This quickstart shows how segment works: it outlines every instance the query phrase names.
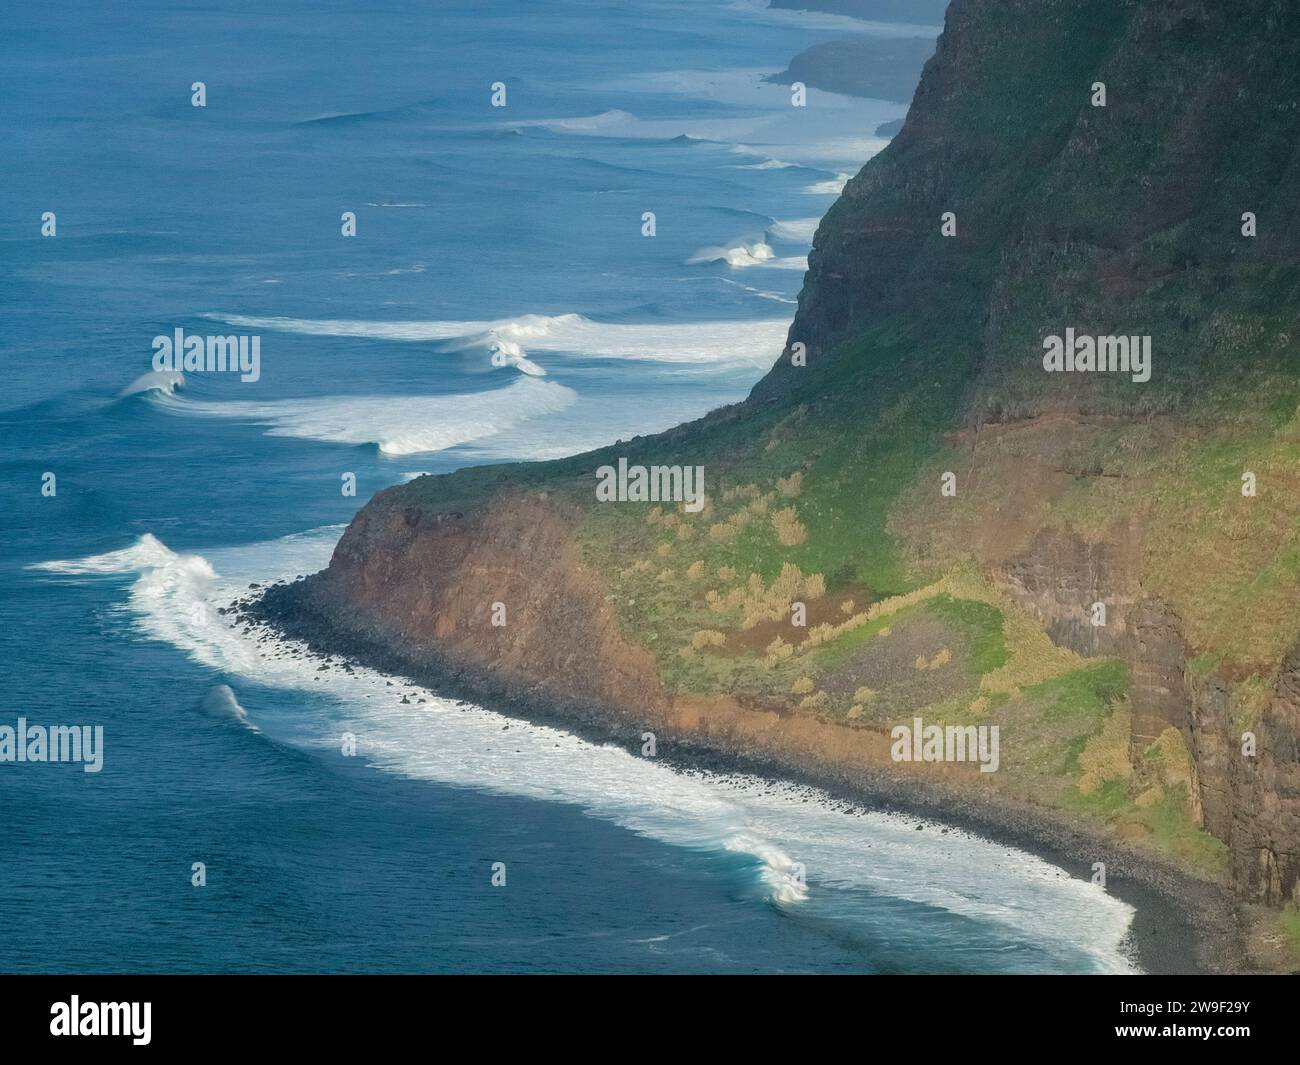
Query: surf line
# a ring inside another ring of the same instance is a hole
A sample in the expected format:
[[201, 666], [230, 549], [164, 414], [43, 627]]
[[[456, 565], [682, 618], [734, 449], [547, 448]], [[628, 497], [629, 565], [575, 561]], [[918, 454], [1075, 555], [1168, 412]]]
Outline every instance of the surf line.
[[102, 769], [104, 749], [103, 738], [103, 726], [29, 725], [26, 717], [19, 716], [16, 726], [0, 725], [0, 763], [80, 762], [85, 773], [97, 773]]

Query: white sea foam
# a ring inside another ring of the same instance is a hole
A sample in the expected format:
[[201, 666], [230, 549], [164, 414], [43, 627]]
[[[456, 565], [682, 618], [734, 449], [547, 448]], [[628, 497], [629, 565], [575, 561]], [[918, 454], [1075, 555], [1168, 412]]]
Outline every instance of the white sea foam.
[[839, 173], [835, 178], [817, 182], [805, 187], [803, 191], [807, 194], [839, 196], [852, 175], [845, 173]]
[[[128, 547], [78, 560], [52, 561], [33, 564], [31, 569], [68, 576], [98, 576], [127, 573], [140, 573], [174, 564], [179, 557], [151, 534], [146, 533]], [[214, 578], [216, 573], [204, 559], [191, 556], [205, 578]]]
[[741, 321], [626, 323], [599, 323], [576, 314], [522, 316], [493, 321], [406, 320], [402, 321], [329, 320], [213, 314], [208, 317], [249, 330], [277, 331], [322, 336], [359, 337], [408, 342], [457, 341], [456, 348], [481, 347], [486, 353], [500, 347], [510, 357], [523, 358], [529, 353], [571, 354], [591, 358], [630, 359], [671, 363], [746, 364], [766, 368], [781, 353], [789, 323], [785, 318]]
[[763, 241], [742, 238], [721, 246], [709, 246], [699, 249], [688, 258], [687, 264], [697, 264], [722, 262], [735, 269], [756, 267], [807, 270], [807, 258], [802, 256], [778, 257], [770, 245]]
[[433, 396], [345, 396], [259, 401], [169, 401], [164, 409], [191, 415], [240, 419], [267, 426], [267, 434], [346, 444], [377, 444], [383, 455], [398, 456], [437, 451], [495, 436], [530, 419], [561, 412], [573, 404], [578, 396], [573, 390], [555, 383], [522, 377], [506, 387], [480, 393]]
[[[305, 710], [288, 722], [258, 722], [274, 739], [306, 745], [324, 757], [338, 757], [340, 735], [352, 732], [367, 763], [393, 774], [574, 805], [644, 836], [696, 850], [749, 855], [769, 897], [782, 905], [842, 921], [871, 894], [897, 898], [1000, 925], [1017, 939], [1065, 958], [1085, 954], [1098, 972], [1134, 971], [1123, 950], [1132, 907], [1034, 856], [957, 830], [917, 832], [915, 819], [848, 809], [811, 789], [743, 776], [682, 773], [615, 747], [593, 744], [556, 729], [511, 721], [479, 707], [453, 702], [369, 670], [318, 672], [318, 662], [294, 657], [295, 646], [275, 638], [258, 643], [256, 631], [246, 636], [217, 611], [241, 595], [249, 582], [290, 578], [323, 567], [341, 530], [333, 527], [265, 543], [207, 551], [203, 556], [176, 554], [148, 534], [127, 549], [75, 561], [46, 563], [38, 568], [55, 575], [132, 575], [125, 606], [139, 634], [172, 644], [200, 663], [238, 682], [301, 691]], [[796, 861], [807, 869], [806, 887], [792, 874]]]
[[756, 170], [760, 171], [786, 169], [798, 165], [781, 160], [772, 158], [768, 158], [759, 163], [747, 164], [738, 164], [736, 169]]
[[738, 287], [760, 298], [789, 305], [797, 306], [797, 299], [779, 293], [761, 289], [746, 285], [727, 277], [715, 276], [715, 280]]
[[624, 129], [629, 125], [638, 121], [637, 117], [623, 110], [612, 109], [594, 115], [522, 121], [512, 124], [521, 127], [535, 125], [567, 132], [608, 132]]
[[141, 375], [129, 384], [119, 395], [125, 397], [130, 395], [154, 392], [165, 394], [171, 394], [184, 387], [184, 374], [180, 371], [168, 370], [166, 371], [151, 371]]
[[771, 227], [771, 234], [775, 239], [811, 244], [817, 228], [821, 221], [820, 217], [811, 217], [798, 219], [780, 220], [775, 220]]
[[733, 267], [741, 268], [765, 263], [774, 258], [775, 254], [771, 246], [761, 241], [749, 243], [739, 239], [727, 245], [703, 247], [687, 259], [688, 264], [724, 262]]
[[239, 702], [232, 688], [224, 683], [213, 687], [204, 697], [201, 704], [202, 711], [209, 716], [220, 720], [233, 721], [253, 731], [261, 731], [249, 719], [247, 711]]
[[509, 128], [540, 128], [569, 136], [671, 140], [684, 137], [701, 143], [702, 151], [728, 145], [737, 153], [755, 157], [754, 169], [781, 169], [790, 165], [859, 167], [888, 143], [888, 139], [845, 134], [845, 129], [873, 129], [906, 113], [905, 105], [887, 101], [858, 98], [807, 88], [807, 107], [790, 107], [790, 87], [764, 80], [769, 71], [754, 69], [723, 70], [670, 70], [626, 75], [598, 88], [621, 93], [640, 93], [652, 97], [672, 94], [724, 105], [730, 113], [697, 117], [679, 116], [644, 118], [625, 110], [610, 110], [591, 115], [554, 117], [511, 122]]

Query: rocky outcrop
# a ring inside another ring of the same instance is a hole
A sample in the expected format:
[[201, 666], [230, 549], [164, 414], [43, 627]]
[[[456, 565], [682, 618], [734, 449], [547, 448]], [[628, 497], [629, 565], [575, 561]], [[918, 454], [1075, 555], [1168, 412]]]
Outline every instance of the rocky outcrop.
[[1170, 726], [1186, 735], [1190, 732], [1191, 720], [1190, 700], [1185, 687], [1186, 646], [1179, 618], [1169, 607], [1158, 600], [1147, 598], [1139, 602], [1134, 614], [1133, 637], [1129, 652], [1132, 674], [1131, 698], [1133, 713], [1131, 748], [1135, 761]]
[[[1237, 399], [1245, 381], [1288, 381], [1300, 254], [1300, 110], [1295, 107], [1295, 71], [1300, 69], [1300, 10], [1289, 0], [955, 0], [902, 130], [850, 183], [818, 229], [787, 352], [744, 404], [635, 446], [712, 464], [713, 448], [741, 450], [761, 433], [771, 449], [806, 420], [855, 432], [877, 413], [889, 432], [915, 441], [955, 428], [1095, 412], [1131, 424], [1156, 409], [1182, 413], [1215, 383]], [[702, 699], [671, 698], [661, 685], [654, 656], [623, 630], [605, 578], [585, 561], [569, 504], [535, 489], [549, 485], [544, 468], [525, 477], [515, 468], [491, 478], [431, 478], [379, 494], [353, 521], [326, 573], [306, 580], [290, 597], [334, 623], [469, 667], [509, 689], [605, 709], [629, 723], [661, 723], [720, 748], [842, 770], [881, 761], [878, 736], [718, 694]], [[1029, 507], [1036, 480], [1003, 496], [1006, 531], [983, 560], [1000, 586], [1060, 644], [1086, 655], [1120, 655], [1131, 664], [1132, 756], [1135, 761], [1172, 728], [1187, 742], [1192, 805], [1208, 831], [1229, 844], [1234, 881], [1244, 897], [1277, 905], [1300, 895], [1300, 649], [1282, 663], [1273, 699], [1248, 729], [1233, 717], [1237, 680], [1229, 669], [1205, 674], [1191, 670], [1183, 622], [1174, 608], [1142, 585], [1142, 514], [1120, 515], [1105, 532], [1084, 535]], [[1096, 333], [1153, 334], [1159, 367], [1148, 388], [1114, 376], [1043, 373], [1041, 339], [1072, 324]], [[1023, 447], [1057, 481], [1099, 476], [1094, 462], [1057, 471], [1036, 442]], [[841, 520], [844, 495], [799, 501], [827, 522]], [[812, 454], [809, 481], [874, 484], [851, 469], [830, 477]], [[1249, 240], [1239, 231], [1243, 204], [1267, 223]], [[463, 511], [428, 502], [440, 493], [461, 493]], [[1241, 731], [1254, 731], [1258, 752], [1241, 754]], [[1108, 86], [1106, 107], [1090, 104], [1097, 83]], [[806, 366], [792, 360], [794, 342], [807, 345]], [[1093, 623], [1096, 603], [1106, 605], [1105, 626]], [[961, 498], [982, 489], [968, 478]]]
[[1191, 749], [1198, 775], [1204, 828], [1215, 837], [1232, 845], [1235, 835], [1234, 824], [1237, 811], [1252, 800], [1241, 790], [1245, 768], [1241, 755], [1239, 735], [1234, 739], [1231, 712], [1231, 687], [1229, 682], [1216, 674], [1201, 677], [1188, 667], [1184, 673], [1189, 699]]
[[397, 639], [419, 646], [438, 648], [443, 654], [500, 676], [505, 681], [640, 714], [661, 713], [667, 704], [651, 653], [624, 641], [599, 577], [586, 566], [562, 511], [534, 494], [507, 491], [473, 513], [432, 513], [406, 504], [392, 491], [380, 494], [358, 514], [338, 544], [328, 570], [319, 576], [313, 594], [383, 623]]
[[[1184, 737], [1193, 762], [1192, 806], [1203, 828], [1229, 846], [1233, 882], [1243, 898], [1271, 905], [1300, 902], [1300, 644], [1284, 661], [1272, 700], [1260, 721], [1247, 728], [1233, 717], [1233, 679], [1216, 671], [1200, 674], [1192, 667], [1181, 620], [1167, 604], [1141, 593], [1135, 562], [1140, 548], [1128, 527], [1110, 541], [1091, 543], [1074, 533], [1043, 529], [1027, 550], [1004, 563], [994, 574], [1006, 593], [1037, 617], [1054, 641], [1084, 655], [1116, 655], [1130, 662], [1132, 726], [1129, 755], [1136, 765], [1167, 728], [1174, 728]], [[1089, 624], [1088, 604], [1104, 600], [1123, 608], [1108, 613], [1104, 630]], [[1254, 738], [1254, 753], [1244, 746], [1248, 735]]]
[[[1205, 381], [1238, 362], [1241, 338], [1217, 329], [1214, 308], [1242, 299], [1280, 265], [1292, 274], [1300, 246], [1300, 212], [1290, 191], [1300, 176], [1300, 112], [1294, 108], [1293, 72], [1300, 57], [1300, 10], [1289, 0], [1248, 0], [1226, 5], [1194, 0], [955, 0], [904, 125], [888, 147], [851, 180], [817, 232], [787, 354], [756, 391], [763, 398], [791, 389], [804, 380], [790, 361], [794, 343], [805, 344], [809, 363], [873, 358], [852, 343], [866, 324], [889, 321], [906, 331], [915, 350], [942, 345], [946, 371], [969, 378], [965, 415], [972, 424], [1008, 421], [1050, 411], [1145, 413], [1192, 402]], [[1066, 327], [1152, 335], [1158, 374], [1151, 388], [1121, 384], [1115, 375], [1042, 374], [1041, 338]], [[1267, 233], [1243, 240], [1240, 217], [1246, 210], [1275, 219]], [[1106, 86], [1105, 106], [1091, 102], [1097, 85]]]
[[1001, 564], [994, 573], [1000, 585], [1016, 603], [1037, 617], [1055, 642], [1085, 656], [1125, 654], [1132, 638], [1130, 619], [1140, 592], [1136, 562], [1137, 534], [1125, 526], [1110, 539], [1097, 542], [1088, 541], [1077, 533], [1053, 528], [1040, 530], [1027, 550]]
[[1254, 730], [1258, 750], [1255, 758], [1242, 758], [1232, 828], [1233, 878], [1240, 892], [1250, 899], [1276, 906], [1285, 903], [1300, 904], [1300, 645], [1285, 660], [1271, 703]]

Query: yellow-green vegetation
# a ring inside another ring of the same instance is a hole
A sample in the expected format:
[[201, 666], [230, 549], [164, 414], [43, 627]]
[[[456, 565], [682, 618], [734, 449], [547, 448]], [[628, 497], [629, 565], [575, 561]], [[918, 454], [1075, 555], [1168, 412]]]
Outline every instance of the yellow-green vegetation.
[[1076, 787], [1080, 795], [1086, 797], [1097, 794], [1108, 781], [1129, 781], [1133, 772], [1129, 753], [1131, 734], [1131, 712], [1126, 700], [1117, 700], [1111, 713], [1105, 718], [1101, 730], [1089, 737], [1077, 754], [1078, 781]]
[[1255, 728], [1273, 696], [1276, 671], [1269, 675], [1253, 674], [1238, 682], [1232, 689], [1230, 702], [1234, 729], [1245, 731]]
[[1293, 906], [1289, 906], [1278, 913], [1278, 923], [1287, 947], [1295, 961], [1300, 963], [1300, 911]]
[[[1271, 670], [1300, 634], [1300, 489], [1300, 424], [1296, 418], [1292, 391], [1290, 419], [1275, 427], [1265, 426], [1233, 436], [1222, 426], [1199, 447], [1178, 446], [1170, 451], [1167, 465], [1147, 489], [1156, 499], [1145, 560], [1153, 591], [1167, 599], [1183, 617], [1189, 640], [1198, 649], [1215, 651], [1240, 667]], [[1255, 496], [1242, 495], [1242, 475], [1255, 474]], [[1267, 405], [1255, 420], [1263, 420], [1275, 407]]]
[[1146, 751], [1135, 769], [1130, 760], [1131, 719], [1126, 702], [1119, 700], [1100, 728], [1080, 747], [1075, 760], [1080, 773], [1076, 785], [1062, 796], [1063, 806], [1102, 821], [1124, 838], [1144, 841], [1167, 854], [1218, 875], [1226, 872], [1228, 853], [1225, 845], [1201, 829], [1194, 765], [1180, 731], [1166, 729]]
[[[597, 574], [626, 639], [652, 652], [670, 693], [737, 696], [854, 729], [881, 729], [916, 714], [935, 724], [992, 723], [1002, 728], [1002, 768], [982, 783], [1036, 802], [1065, 807], [1211, 869], [1221, 866], [1224, 849], [1200, 830], [1195, 768], [1176, 729], [1142, 752], [1132, 752], [1128, 671], [1121, 661], [1082, 657], [1049, 638], [1076, 624], [1082, 603], [1008, 599], [1016, 571], [1050, 582], [1058, 545], [1087, 555], [1081, 568], [1115, 593], [1105, 647], [1120, 647], [1128, 607], [1150, 597], [1178, 621], [1190, 650], [1192, 685], [1227, 685], [1234, 729], [1261, 722], [1283, 657], [1300, 633], [1300, 344], [1293, 317], [1300, 280], [1289, 183], [1300, 126], [1295, 98], [1296, 35], [1259, 35], [1256, 4], [1205, 4], [1176, 32], [1148, 33], [1140, 6], [1121, 0], [1086, 0], [1029, 22], [1005, 4], [949, 26], [905, 134], [877, 155], [825, 217], [791, 336], [808, 340], [808, 362], [780, 359], [745, 402], [685, 426], [558, 462], [495, 467], [419, 479], [399, 489], [401, 501], [439, 512], [470, 510], [502, 490], [544, 493], [575, 527], [585, 565]], [[1124, 374], [1041, 373], [1042, 338], [1072, 324], [1092, 332], [1118, 330], [1152, 337], [1152, 378], [1139, 384]], [[623, 458], [632, 463], [705, 466], [707, 501], [696, 514], [676, 504], [594, 504], [593, 470]], [[1080, 88], [1098, 78], [1142, 91], [1114, 93], [1107, 108], [1091, 108]], [[934, 221], [941, 203], [961, 219], [958, 239], [944, 239]], [[1211, 67], [1233, 93], [1192, 93]], [[1242, 204], [1258, 215], [1258, 234], [1241, 231]], [[940, 494], [942, 474], [956, 475], [957, 495]], [[1240, 122], [1241, 99], [1260, 121]]]
[[[930, 576], [958, 565], [1024, 551], [1042, 529], [1068, 530], [1094, 542], [1115, 538], [1116, 530], [1132, 524], [1142, 529], [1140, 572], [1144, 590], [1168, 603], [1183, 621], [1188, 642], [1196, 649], [1195, 668], [1208, 672], [1225, 663], [1240, 671], [1270, 671], [1300, 635], [1300, 446], [1295, 380], [1262, 382], [1279, 390], [1271, 394], [1251, 384], [1251, 399], [1225, 416], [1219, 409], [1139, 420], [1051, 417], [973, 434], [968, 455], [935, 454], [891, 513], [889, 530], [906, 548], [912, 568]], [[934, 488], [943, 469], [958, 470], [960, 489], [956, 498], [939, 500]], [[1243, 495], [1244, 474], [1254, 474], [1255, 495]]]

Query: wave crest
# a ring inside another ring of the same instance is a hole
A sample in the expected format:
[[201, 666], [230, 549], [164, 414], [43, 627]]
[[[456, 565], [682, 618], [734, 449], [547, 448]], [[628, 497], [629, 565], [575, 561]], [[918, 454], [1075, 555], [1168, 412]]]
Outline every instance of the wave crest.
[[[1124, 947], [1134, 909], [1095, 886], [1025, 852], [954, 829], [918, 832], [915, 819], [835, 802], [817, 789], [744, 776], [678, 771], [618, 747], [594, 744], [561, 730], [510, 719], [475, 705], [455, 702], [402, 680], [366, 669], [318, 671], [320, 663], [300, 646], [257, 628], [247, 634], [219, 610], [247, 594], [248, 583], [292, 579], [326, 564], [341, 530], [333, 526], [273, 541], [207, 552], [206, 557], [178, 554], [147, 533], [128, 548], [80, 560], [41, 564], [46, 572], [113, 574], [136, 569], [128, 605], [140, 633], [178, 647], [205, 667], [302, 694], [303, 712], [259, 722], [264, 731], [310, 749], [337, 750], [338, 736], [348, 730], [359, 737], [370, 765], [397, 775], [572, 805], [643, 836], [692, 850], [743, 855], [753, 860], [757, 882], [771, 902], [840, 922], [851, 920], [874, 897], [884, 896], [1004, 926], [1021, 942], [1036, 944], [1071, 971], [1132, 972]], [[232, 712], [237, 700], [209, 693], [217, 708]]]
[[201, 702], [200, 707], [203, 713], [218, 720], [233, 721], [255, 732], [261, 731], [250, 721], [247, 711], [239, 702], [232, 688], [225, 684], [219, 684], [210, 689]]
[[157, 393], [169, 396], [184, 387], [185, 379], [181, 371], [169, 370], [167, 371], [153, 371], [140, 375], [118, 394], [120, 398], [143, 393]]
[[490, 353], [494, 344], [526, 356], [530, 352], [577, 355], [589, 358], [631, 359], [670, 363], [748, 364], [767, 368], [781, 353], [789, 323], [788, 318], [697, 322], [601, 323], [572, 312], [553, 316], [531, 314], [493, 321], [418, 320], [378, 321], [261, 317], [212, 313], [204, 316], [243, 329], [289, 332], [305, 335], [351, 337], [408, 342], [445, 342], [453, 350], [480, 348]]
[[527, 377], [503, 388], [478, 393], [437, 396], [352, 396], [260, 401], [176, 401], [169, 405], [170, 410], [188, 415], [242, 419], [267, 426], [267, 434], [343, 444], [374, 444], [387, 457], [440, 451], [494, 436], [530, 419], [563, 411], [576, 401], [576, 392], [564, 386]]

